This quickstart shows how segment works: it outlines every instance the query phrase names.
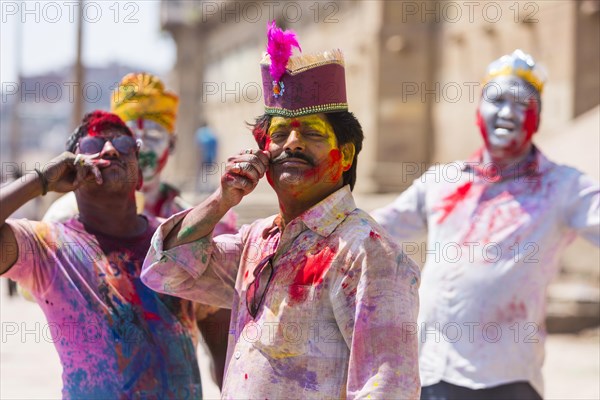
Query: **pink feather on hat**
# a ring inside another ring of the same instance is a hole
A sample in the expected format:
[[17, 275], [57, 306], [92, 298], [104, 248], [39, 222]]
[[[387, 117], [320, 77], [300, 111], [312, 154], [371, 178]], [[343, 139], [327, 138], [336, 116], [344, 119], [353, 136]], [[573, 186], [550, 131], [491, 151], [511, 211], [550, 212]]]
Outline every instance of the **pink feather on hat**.
[[296, 47], [301, 51], [300, 45], [298, 43], [295, 32], [289, 30], [283, 31], [276, 26], [275, 19], [268, 26], [267, 36], [268, 36], [267, 52], [271, 58], [270, 73], [274, 81], [278, 82], [285, 72], [288, 61], [291, 56], [293, 51], [292, 47]]

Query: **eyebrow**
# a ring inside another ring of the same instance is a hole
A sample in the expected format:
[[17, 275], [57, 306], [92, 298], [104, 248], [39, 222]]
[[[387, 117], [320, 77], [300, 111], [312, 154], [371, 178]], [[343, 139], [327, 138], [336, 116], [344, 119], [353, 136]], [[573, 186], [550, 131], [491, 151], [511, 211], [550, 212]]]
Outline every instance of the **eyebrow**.
[[[301, 122], [301, 126], [302, 128], [313, 127], [320, 128], [324, 131], [326, 127], [324, 122], [321, 120], [316, 120], [314, 121], [310, 121], [306, 122], [306, 121]], [[289, 127], [291, 125], [291, 121], [287, 122], [281, 122], [274, 125], [270, 126], [268, 132], [271, 132], [281, 128]]]

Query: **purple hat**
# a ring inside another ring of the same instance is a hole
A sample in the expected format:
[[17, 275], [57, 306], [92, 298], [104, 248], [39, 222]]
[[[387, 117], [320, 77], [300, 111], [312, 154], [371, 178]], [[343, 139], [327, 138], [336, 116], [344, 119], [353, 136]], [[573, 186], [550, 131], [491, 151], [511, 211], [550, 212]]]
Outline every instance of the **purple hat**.
[[292, 51], [292, 46], [300, 48], [292, 31], [283, 32], [272, 22], [268, 32], [269, 41], [266, 54], [260, 63], [261, 67], [266, 114], [287, 117], [296, 117], [310, 114], [340, 111], [348, 111], [348, 106], [346, 96], [344, 59], [342, 52], [338, 49], [317, 54], [291, 57]]

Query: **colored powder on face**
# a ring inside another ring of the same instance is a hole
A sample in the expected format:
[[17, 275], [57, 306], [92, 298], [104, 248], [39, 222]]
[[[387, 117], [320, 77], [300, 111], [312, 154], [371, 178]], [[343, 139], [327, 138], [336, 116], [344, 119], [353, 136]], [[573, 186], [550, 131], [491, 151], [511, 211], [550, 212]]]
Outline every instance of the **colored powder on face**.
[[527, 109], [525, 112], [525, 117], [523, 127], [526, 133], [526, 138], [524, 144], [529, 143], [533, 135], [537, 129], [539, 117], [539, 112], [538, 114], [539, 107], [536, 99], [533, 97], [529, 99], [529, 104]]
[[303, 291], [295, 289], [295, 286], [305, 286], [317, 284], [323, 282], [323, 277], [329, 268], [333, 259], [335, 256], [336, 250], [329, 247], [326, 247], [315, 255], [307, 255], [306, 262], [302, 268], [298, 271], [290, 288], [290, 297], [298, 302], [302, 300]]
[[298, 119], [294, 118], [294, 120], [293, 118], [290, 124], [291, 127], [296, 128], [300, 127], [301, 125], [300, 121]]
[[480, 133], [484, 141], [486, 149], [487, 148], [489, 148], [489, 143], [486, 125], [481, 114], [479, 108], [476, 113], [476, 125], [479, 127]]
[[161, 156], [158, 161], [158, 165], [157, 172], [161, 172], [164, 167], [166, 164], [168, 159], [169, 153], [168, 149], [166, 149]]
[[320, 180], [325, 179], [329, 183], [337, 182], [341, 178], [343, 171], [341, 164], [342, 153], [339, 149], [335, 148], [329, 151], [327, 162], [318, 167], [306, 171], [304, 177], [308, 180], [312, 180], [313, 184], [319, 183]]
[[129, 129], [118, 116], [107, 112], [98, 111], [94, 111], [90, 117], [87, 123], [87, 134], [90, 136], [96, 136], [101, 135], [104, 131], [112, 129], [119, 129], [122, 133], [129, 132]]
[[156, 168], [157, 162], [157, 160], [156, 153], [152, 152], [144, 152], [139, 154], [139, 164], [140, 168], [144, 169], [145, 168]]
[[444, 203], [437, 208], [442, 210], [443, 212], [442, 216], [438, 219], [438, 223], [442, 223], [447, 217], [454, 209], [457, 205], [457, 204], [465, 199], [472, 185], [471, 180], [457, 188], [456, 192], [453, 193], [445, 197], [443, 200]]

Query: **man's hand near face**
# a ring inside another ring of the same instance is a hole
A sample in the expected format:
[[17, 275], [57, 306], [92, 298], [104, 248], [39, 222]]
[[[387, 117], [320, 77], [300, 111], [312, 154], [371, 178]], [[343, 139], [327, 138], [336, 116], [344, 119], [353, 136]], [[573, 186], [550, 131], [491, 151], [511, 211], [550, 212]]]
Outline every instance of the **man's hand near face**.
[[229, 157], [224, 174], [221, 178], [221, 186], [220, 190], [223, 201], [231, 207], [235, 206], [241, 202], [242, 198], [253, 191], [261, 178], [265, 175], [269, 165], [270, 155], [268, 151], [254, 150], [246, 150], [237, 155]]
[[165, 250], [184, 244], [192, 242], [209, 235], [220, 220], [230, 209], [240, 203], [243, 197], [252, 192], [269, 167], [270, 155], [269, 151], [255, 150], [245, 150], [228, 159], [224, 174], [221, 178], [220, 188], [203, 202], [194, 208], [184, 217], [182, 221], [169, 232], [165, 233], [166, 239], [164, 245]]
[[60, 193], [66, 193], [77, 189], [87, 179], [94, 179], [99, 186], [103, 183], [101, 168], [105, 168], [111, 165], [111, 161], [100, 158], [100, 153], [87, 155], [81, 154], [76, 155], [69, 152], [65, 152], [52, 160], [44, 170], [44, 174], [48, 182], [48, 191]]

